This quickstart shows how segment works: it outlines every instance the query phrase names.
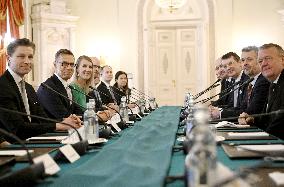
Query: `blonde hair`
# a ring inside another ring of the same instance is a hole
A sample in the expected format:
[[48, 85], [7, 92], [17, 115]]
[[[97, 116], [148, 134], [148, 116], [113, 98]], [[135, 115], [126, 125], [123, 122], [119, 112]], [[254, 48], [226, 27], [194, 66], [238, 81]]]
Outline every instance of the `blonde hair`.
[[79, 77], [78, 73], [78, 69], [80, 66], [82, 60], [86, 60], [90, 62], [91, 62], [92, 66], [92, 70], [91, 77], [87, 80], [86, 81], [86, 86], [82, 89], [86, 92], [84, 93], [89, 93], [90, 89], [90, 88], [88, 87], [93, 86], [93, 80], [94, 82], [93, 73], [93, 63], [90, 57], [86, 56], [87, 55], [84, 55], [80, 56], [77, 60], [75, 64], [75, 69], [74, 73], [72, 77], [72, 82], [74, 83], [78, 83], [78, 79]]

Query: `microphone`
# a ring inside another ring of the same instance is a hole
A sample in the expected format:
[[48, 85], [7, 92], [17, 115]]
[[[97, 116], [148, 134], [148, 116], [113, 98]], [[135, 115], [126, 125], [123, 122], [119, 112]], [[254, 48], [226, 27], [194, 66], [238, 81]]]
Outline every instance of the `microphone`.
[[[86, 108], [78, 103], [72, 100], [66, 96], [59, 92], [55, 90], [49, 86], [44, 83], [41, 83], [44, 87], [57, 94], [64, 98], [80, 107], [85, 110], [86, 110]], [[106, 123], [103, 123], [104, 127], [105, 128], [100, 131], [99, 132], [99, 137], [105, 138], [109, 138], [110, 133], [110, 129], [108, 129], [106, 125], [104, 124]], [[104, 121], [100, 116], [96, 114], [96, 115], [102, 122]], [[74, 87], [70, 86], [72, 87], [68, 87], [72, 89]], [[80, 91], [78, 90], [74, 88], [74, 90]], [[83, 93], [82, 91], [81, 93]]]
[[121, 115], [115, 108], [108, 106], [106, 106], [106, 107], [111, 109], [115, 111], [119, 116], [120, 118], [120, 122], [117, 123], [118, 127], [123, 130], [123, 129], [127, 128], [126, 122], [124, 121]]
[[80, 134], [77, 130], [76, 128], [75, 128], [71, 125], [67, 123], [58, 121], [53, 119], [40, 116], [29, 114], [28, 114], [21, 112], [0, 107], [0, 110], [6, 112], [8, 112], [24, 116], [28, 116], [32, 118], [36, 118], [39, 119], [56, 123], [59, 123], [67, 126], [70, 127], [75, 130], [78, 136], [80, 141], [74, 144], [72, 144], [72, 146], [76, 151], [79, 155], [84, 155], [86, 152], [88, 145], [88, 141], [84, 140], [83, 139]]
[[[218, 100], [230, 94], [236, 90], [246, 85], [247, 84], [248, 84], [254, 80], [254, 78], [251, 78], [249, 79], [241, 84], [241, 85], [238, 84], [242, 83], [239, 81], [233, 85], [226, 89], [224, 91], [217, 94], [208, 98], [204, 99], [200, 101], [194, 103], [196, 104], [200, 102], [204, 103], [203, 104], [211, 100], [215, 97], [221, 94], [225, 94], [221, 96]], [[236, 85], [240, 85], [239, 86], [235, 88], [233, 87], [238, 86]], [[210, 103], [209, 107], [211, 105]], [[229, 92], [227, 91], [230, 90]]]
[[220, 79], [216, 79], [218, 80], [214, 82], [214, 83], [204, 90], [193, 96], [194, 98], [194, 100], [198, 98], [205, 93], [216, 87], [220, 85], [221, 84], [216, 84], [222, 80]]
[[[279, 115], [284, 113], [284, 109], [281, 109], [267, 113], [264, 113], [249, 115], [249, 117], [253, 117], [255, 118], [265, 116], [275, 115]], [[236, 119], [241, 118], [247, 118], [245, 117], [227, 117], [229, 118], [224, 118], [213, 120], [209, 120], [209, 123], [214, 123], [224, 121], [238, 120]]]
[[[154, 98], [149, 96], [144, 93], [145, 92], [140, 91], [134, 87], [131, 89], [137, 92], [135, 93], [141, 94], [147, 97], [149, 102], [149, 100], [152, 100], [156, 98]], [[156, 106], [154, 107], [158, 108], [158, 105], [156, 101], [155, 104]]]
[[6, 173], [1, 176], [0, 177], [0, 186], [19, 186], [17, 185], [28, 186], [35, 185], [40, 178], [40, 180], [47, 176], [44, 171], [44, 165], [42, 162], [38, 163], [34, 163], [30, 154], [27, 148], [21, 139], [14, 135], [15, 134], [10, 133], [5, 130], [1, 128], [0, 129], [0, 133], [11, 138], [15, 140], [25, 149], [27, 153], [27, 157], [30, 165], [29, 166], [11, 173], [10, 172]]

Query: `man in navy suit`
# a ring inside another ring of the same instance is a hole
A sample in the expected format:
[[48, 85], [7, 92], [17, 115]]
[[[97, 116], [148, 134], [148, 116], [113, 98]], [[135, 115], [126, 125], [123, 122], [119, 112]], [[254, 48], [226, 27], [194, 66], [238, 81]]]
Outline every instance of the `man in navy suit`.
[[[241, 85], [246, 81], [248, 80], [248, 76], [243, 72], [242, 67], [242, 61], [241, 63], [240, 58], [236, 53], [232, 52], [230, 52], [222, 56], [222, 63], [225, 68], [227, 72], [229, 77], [231, 77], [236, 81], [234, 82], [239, 82], [238, 86], [236, 86], [236, 90], [231, 92], [228, 100], [228, 107], [223, 109], [220, 112], [220, 109], [216, 107], [212, 107], [210, 108], [211, 112], [211, 115], [214, 119], [222, 117], [222, 118], [227, 117], [235, 116], [236, 115], [236, 111], [239, 110], [240, 106], [243, 101], [247, 85], [243, 85], [242, 87], [238, 88]], [[239, 115], [238, 113], [237, 116]]]
[[[35, 91], [31, 85], [25, 82], [25, 75], [31, 71], [35, 49], [35, 45], [29, 39], [24, 38], [22, 39], [18, 39], [10, 43], [7, 48], [7, 54], [8, 68], [0, 78], [0, 85], [1, 89], [0, 96], [0, 107], [28, 114], [41, 116], [42, 117], [47, 117], [43, 109], [39, 103]], [[12, 112], [0, 111], [0, 127], [18, 136], [19, 138], [24, 139], [56, 130], [65, 130], [71, 128], [67, 126], [59, 123], [50, 123], [46, 121], [32, 117], [18, 114]], [[63, 122], [67, 123], [78, 129], [81, 125], [81, 121], [72, 116], [66, 117]], [[5, 136], [5, 140], [10, 141], [14, 141]]]
[[55, 73], [49, 78], [39, 86], [37, 93], [40, 102], [44, 108], [49, 117], [56, 119], [61, 119], [66, 117], [72, 114], [82, 115], [83, 111], [80, 106], [73, 102], [72, 101], [72, 94], [67, 82], [72, 76], [74, 69], [75, 59], [73, 54], [70, 50], [66, 49], [60, 49], [55, 55], [54, 68], [55, 66]]
[[[268, 79], [271, 84], [269, 89], [269, 93], [266, 106], [263, 112], [267, 112], [267, 113], [279, 110], [284, 108], [284, 51], [282, 47], [276, 44], [270, 43], [269, 44], [265, 44], [259, 47], [258, 58], [258, 63], [260, 64], [262, 73], [265, 78]], [[258, 118], [253, 118], [245, 113], [240, 116], [239, 120], [240, 124], [253, 124], [273, 135], [274, 135], [284, 140], [284, 117], [283, 113], [273, 115], [269, 115], [264, 117]]]

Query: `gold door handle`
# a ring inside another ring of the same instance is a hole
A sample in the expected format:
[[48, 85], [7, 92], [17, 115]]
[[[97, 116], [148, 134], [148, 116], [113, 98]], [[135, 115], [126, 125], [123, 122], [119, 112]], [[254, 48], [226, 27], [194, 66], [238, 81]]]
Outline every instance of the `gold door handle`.
[[175, 88], [176, 86], [176, 80], [172, 80], [173, 87]]

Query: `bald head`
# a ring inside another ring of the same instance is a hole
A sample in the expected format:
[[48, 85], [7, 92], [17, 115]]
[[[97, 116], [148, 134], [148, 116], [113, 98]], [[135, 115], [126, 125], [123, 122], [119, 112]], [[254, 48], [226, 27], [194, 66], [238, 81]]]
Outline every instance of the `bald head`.
[[98, 84], [100, 80], [100, 69], [101, 71], [100, 63], [99, 59], [96, 57], [90, 57], [92, 61], [93, 65], [94, 81], [95, 84]]

